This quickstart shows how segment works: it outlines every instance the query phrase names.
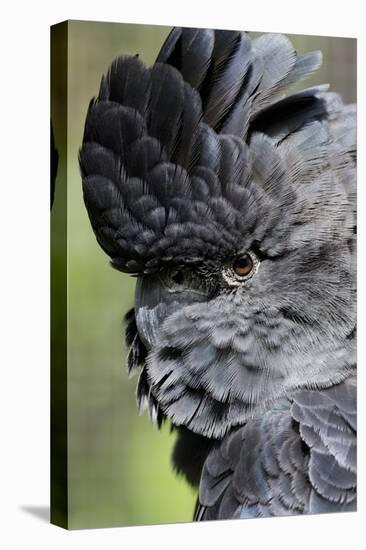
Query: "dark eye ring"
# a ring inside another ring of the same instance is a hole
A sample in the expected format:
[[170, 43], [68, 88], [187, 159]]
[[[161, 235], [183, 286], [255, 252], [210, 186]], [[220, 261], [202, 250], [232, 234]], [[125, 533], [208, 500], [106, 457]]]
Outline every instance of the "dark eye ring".
[[231, 265], [225, 267], [222, 273], [224, 279], [229, 286], [240, 286], [252, 277], [257, 272], [259, 268], [260, 262], [256, 254], [252, 250], [248, 250], [247, 252], [235, 258]]

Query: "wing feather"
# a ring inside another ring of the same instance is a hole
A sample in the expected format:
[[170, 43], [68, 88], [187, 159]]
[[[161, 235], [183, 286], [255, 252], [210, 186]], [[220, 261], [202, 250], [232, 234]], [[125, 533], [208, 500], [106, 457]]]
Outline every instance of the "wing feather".
[[[322, 390], [300, 390], [260, 418], [255, 418], [228, 434], [221, 444], [217, 444], [208, 456], [201, 477], [196, 519], [226, 519], [238, 517], [272, 516], [350, 510], [356, 509], [356, 453], [350, 451], [356, 448], [356, 432], [347, 425], [343, 417], [344, 411], [355, 412], [356, 397], [354, 376], [335, 386]], [[335, 425], [338, 431], [334, 433]]]

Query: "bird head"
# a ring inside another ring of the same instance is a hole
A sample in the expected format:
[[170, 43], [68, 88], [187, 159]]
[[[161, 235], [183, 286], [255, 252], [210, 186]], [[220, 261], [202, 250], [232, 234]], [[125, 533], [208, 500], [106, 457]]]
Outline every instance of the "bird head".
[[90, 103], [80, 157], [85, 202], [97, 240], [110, 258], [114, 268], [137, 276], [132, 338], [135, 362], [142, 368], [138, 390], [140, 404], [152, 402], [154, 414], [163, 413], [172, 423], [209, 437], [222, 437], [230, 427], [243, 423], [250, 415], [298, 387], [323, 387], [344, 379], [354, 364], [355, 290], [354, 235], [354, 109], [344, 107], [338, 96], [328, 93], [323, 86], [282, 98], [283, 88], [314, 70], [321, 60], [318, 53], [297, 57], [289, 41], [281, 35], [266, 35], [252, 42], [245, 33], [174, 28], [163, 47], [156, 63], [148, 70], [137, 57], [117, 58], [102, 81], [98, 98]]

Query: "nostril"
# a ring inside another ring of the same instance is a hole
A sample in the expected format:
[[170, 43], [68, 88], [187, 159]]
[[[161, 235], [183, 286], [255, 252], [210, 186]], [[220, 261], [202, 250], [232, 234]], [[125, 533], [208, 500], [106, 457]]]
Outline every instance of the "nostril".
[[180, 285], [183, 283], [184, 279], [184, 275], [182, 271], [179, 270], [173, 274], [172, 275], [171, 277], [174, 282], [179, 285]]

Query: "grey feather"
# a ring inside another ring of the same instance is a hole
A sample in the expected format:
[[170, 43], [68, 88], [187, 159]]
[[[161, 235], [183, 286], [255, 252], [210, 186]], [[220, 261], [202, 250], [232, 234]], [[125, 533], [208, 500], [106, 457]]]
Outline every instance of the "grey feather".
[[[235, 510], [240, 506], [240, 517], [287, 515], [295, 513], [314, 513], [334, 511], [354, 510], [356, 506], [356, 479], [353, 466], [353, 458], [348, 457], [346, 462], [340, 460], [337, 452], [327, 444], [330, 440], [327, 434], [331, 424], [317, 424], [316, 418], [310, 422], [312, 428], [325, 441], [320, 452], [313, 438], [308, 439], [303, 418], [309, 423], [299, 412], [316, 407], [326, 417], [333, 413], [340, 419], [344, 397], [353, 392], [354, 379], [350, 378], [345, 382], [320, 392], [305, 390], [294, 393], [283, 405], [280, 410], [270, 410], [260, 417], [249, 420], [246, 424], [229, 435], [211, 451], [204, 465], [200, 483], [198, 512], [200, 520], [210, 519], [213, 506], [216, 520], [235, 517]], [[355, 444], [355, 431], [346, 436]]]

